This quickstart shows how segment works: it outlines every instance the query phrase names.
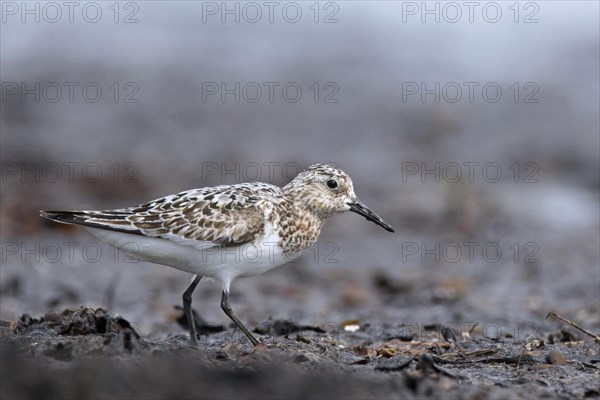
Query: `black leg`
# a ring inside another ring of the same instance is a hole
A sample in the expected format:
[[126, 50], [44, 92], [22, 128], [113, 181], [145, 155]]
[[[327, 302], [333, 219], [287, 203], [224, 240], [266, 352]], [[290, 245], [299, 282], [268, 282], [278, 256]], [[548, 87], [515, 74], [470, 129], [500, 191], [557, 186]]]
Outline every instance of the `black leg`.
[[198, 339], [195, 321], [192, 310], [191, 306], [192, 300], [192, 294], [200, 281], [201, 277], [196, 275], [192, 282], [183, 295], [183, 303], [184, 309], [187, 319], [190, 332], [191, 341], [194, 346], [198, 346]]
[[228, 292], [224, 291], [222, 292], [221, 307], [222, 309], [233, 321], [244, 333], [252, 343], [255, 346], [259, 344], [260, 342], [245, 326], [239, 319], [233, 311], [229, 305], [228, 300]]

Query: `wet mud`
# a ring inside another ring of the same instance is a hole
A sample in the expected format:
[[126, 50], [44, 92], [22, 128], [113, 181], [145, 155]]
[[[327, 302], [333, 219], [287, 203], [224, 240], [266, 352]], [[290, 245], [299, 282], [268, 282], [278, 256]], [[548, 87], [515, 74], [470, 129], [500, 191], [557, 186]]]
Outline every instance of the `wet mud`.
[[480, 335], [476, 325], [467, 332], [457, 327], [438, 324], [425, 325], [420, 332], [410, 325], [361, 325], [357, 320], [338, 325], [304, 326], [288, 320], [268, 321], [253, 330], [263, 342], [254, 348], [243, 335], [229, 326], [200, 326], [200, 348], [191, 347], [188, 335], [174, 334], [155, 340], [140, 336], [125, 317], [111, 314], [106, 309], [82, 307], [47, 313], [39, 318], [24, 314], [16, 321], [2, 321], [0, 346], [2, 368], [0, 394], [3, 399], [22, 398], [252, 398], [520, 398], [596, 398], [600, 396], [600, 344], [570, 326], [557, 324], [557, 331], [528, 335], [527, 340], [517, 340], [509, 334], [498, 337]]

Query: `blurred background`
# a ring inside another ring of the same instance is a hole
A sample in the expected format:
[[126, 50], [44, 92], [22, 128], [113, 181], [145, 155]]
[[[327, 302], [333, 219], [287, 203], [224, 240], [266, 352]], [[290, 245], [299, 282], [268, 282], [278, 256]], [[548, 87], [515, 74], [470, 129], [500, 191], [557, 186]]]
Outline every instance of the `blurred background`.
[[[37, 216], [40, 209], [104, 209], [130, 206], [189, 188], [256, 180], [284, 186], [298, 171], [315, 162], [334, 162], [351, 176], [358, 196], [398, 230], [393, 235], [353, 214], [335, 216], [325, 227], [318, 244], [297, 261], [256, 278], [233, 283], [231, 304], [244, 321], [257, 325], [272, 317], [314, 325], [356, 320], [361, 324], [429, 323], [492, 324], [517, 336], [556, 325], [544, 319], [549, 311], [561, 312], [596, 332], [600, 328], [599, 201], [600, 176], [599, 87], [599, 6], [597, 2], [483, 2], [472, 5], [438, 2], [212, 2], [155, 1], [149, 2], [74, 2], [74, 6], [39, 2], [2, 2], [1, 53], [1, 217], [0, 320], [83, 305], [106, 307], [130, 320], [143, 335], [159, 337], [184, 331], [173, 321], [191, 275], [164, 267], [128, 260], [81, 229], [50, 223]], [[194, 306], [211, 323], [229, 323], [219, 307], [219, 287], [204, 282], [195, 293]]]

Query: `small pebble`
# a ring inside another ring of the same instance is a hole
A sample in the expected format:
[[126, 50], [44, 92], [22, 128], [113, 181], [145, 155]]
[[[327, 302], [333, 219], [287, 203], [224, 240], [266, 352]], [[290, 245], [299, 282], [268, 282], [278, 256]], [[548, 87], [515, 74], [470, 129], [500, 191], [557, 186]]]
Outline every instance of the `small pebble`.
[[550, 364], [557, 365], [564, 365], [566, 364], [566, 360], [562, 353], [558, 351], [550, 351], [547, 356], [548, 361]]
[[450, 326], [446, 326], [442, 328], [441, 332], [443, 337], [447, 342], [452, 343], [456, 343], [458, 338], [462, 337], [462, 332], [461, 332], [455, 327]]

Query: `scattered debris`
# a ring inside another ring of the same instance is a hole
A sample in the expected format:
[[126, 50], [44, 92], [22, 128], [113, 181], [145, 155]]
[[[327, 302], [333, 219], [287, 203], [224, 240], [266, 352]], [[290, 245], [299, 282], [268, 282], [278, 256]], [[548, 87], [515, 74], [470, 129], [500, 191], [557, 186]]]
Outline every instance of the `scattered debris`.
[[446, 341], [450, 343], [454, 343], [458, 342], [459, 339], [462, 338], [462, 332], [459, 331], [456, 327], [450, 326], [444, 326], [441, 331], [443, 337]]
[[[283, 320], [269, 321], [261, 326], [262, 344], [253, 348], [244, 338], [226, 334], [212, 336], [201, 341], [200, 348], [191, 347], [187, 334], [171, 335], [164, 339], [143, 341], [128, 321], [101, 308], [82, 307], [46, 314], [38, 319], [25, 314], [16, 321], [1, 321], [0, 357], [3, 363], [2, 386], [18, 390], [21, 376], [33, 376], [44, 381], [46, 386], [59, 385], [56, 374], [67, 370], [70, 377], [81, 373], [80, 382], [103, 382], [103, 387], [109, 387], [121, 379], [128, 379], [127, 384], [152, 385], [157, 392], [169, 382], [204, 382], [197, 379], [201, 375], [208, 382], [223, 385], [234, 377], [246, 376], [253, 384], [269, 385], [277, 375], [283, 387], [308, 379], [321, 379], [315, 383], [301, 385], [310, 393], [330, 387], [338, 390], [352, 387], [359, 382], [372, 393], [380, 393], [379, 397], [390, 397], [391, 393], [432, 397], [459, 397], [468, 392], [475, 397], [543, 397], [558, 390], [570, 397], [581, 397], [585, 393], [595, 393], [600, 360], [595, 354], [596, 346], [592, 341], [561, 342], [548, 349], [544, 340], [532, 340], [525, 343], [501, 337], [493, 338], [477, 335], [475, 339], [466, 338], [450, 327], [431, 322], [419, 336], [419, 340], [406, 341], [398, 338], [403, 325], [368, 326], [355, 334], [342, 329], [332, 332]], [[348, 320], [340, 326], [360, 325], [358, 321]], [[151, 382], [139, 381], [147, 376], [153, 377]], [[310, 337], [304, 336], [301, 331], [313, 331]], [[98, 362], [108, 363], [106, 367], [99, 369]], [[21, 359], [35, 362], [20, 365]], [[112, 370], [119, 371], [119, 378], [112, 375]], [[7, 374], [5, 365], [14, 365]], [[171, 393], [179, 393], [179, 386]]]
[[550, 351], [547, 356], [547, 360], [550, 364], [557, 365], [565, 365], [567, 362], [564, 356], [561, 352], [554, 350], [555, 351]]
[[550, 312], [546, 317], [547, 320], [551, 316], [558, 319], [570, 325], [589, 336], [593, 338], [595, 342], [600, 343], [600, 335], [597, 335], [593, 333], [588, 330], [583, 328], [574, 322], [565, 318], [557, 313], [553, 312]]
[[346, 320], [341, 323], [340, 326], [343, 330], [350, 333], [354, 333], [360, 329], [360, 324], [358, 320]]

